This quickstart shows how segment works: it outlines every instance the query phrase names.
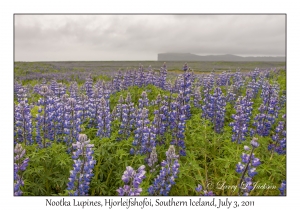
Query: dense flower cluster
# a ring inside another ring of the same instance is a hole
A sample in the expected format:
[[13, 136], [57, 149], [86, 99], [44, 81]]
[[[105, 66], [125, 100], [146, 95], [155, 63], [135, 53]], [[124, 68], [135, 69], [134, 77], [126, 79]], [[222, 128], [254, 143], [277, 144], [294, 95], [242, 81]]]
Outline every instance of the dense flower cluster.
[[230, 77], [228, 73], [225, 71], [223, 71], [217, 79], [217, 80], [216, 82], [218, 86], [224, 86], [229, 85], [230, 81]]
[[135, 132], [134, 130], [135, 136], [134, 140], [132, 144], [135, 148], [131, 148], [130, 153], [133, 154], [145, 154], [149, 153], [150, 154], [152, 149], [156, 144], [155, 133], [153, 133], [153, 129], [150, 125], [149, 127], [150, 122], [148, 118], [148, 109], [144, 108], [143, 108], [141, 114], [140, 112], [137, 116], [136, 128]]
[[84, 134], [79, 134], [78, 141], [74, 144], [73, 145], [73, 149], [75, 150], [72, 157], [74, 161], [73, 168], [74, 169], [70, 171], [70, 176], [68, 185], [67, 190], [69, 190], [69, 194], [77, 196], [88, 195], [90, 181], [93, 176], [93, 169], [96, 162], [93, 158], [93, 151], [92, 149], [94, 145], [90, 144], [90, 140], [88, 140], [86, 135]]
[[23, 159], [25, 154], [25, 149], [22, 148], [21, 144], [16, 144], [14, 151], [15, 155], [14, 160], [14, 195], [17, 196], [23, 195], [21, 190], [20, 187], [24, 186], [24, 182], [22, 178], [22, 172], [25, 171], [26, 167], [28, 166], [29, 158], [27, 158]]
[[207, 118], [213, 123], [215, 132], [220, 133], [222, 130], [224, 125], [225, 111], [226, 102], [225, 98], [222, 93], [222, 90], [218, 87], [216, 87], [214, 93], [212, 94], [208, 94], [205, 99], [206, 104], [204, 104], [202, 109], [205, 109], [206, 111]]
[[81, 133], [81, 129], [80, 125], [82, 124], [81, 117], [82, 112], [81, 112], [80, 108], [77, 104], [75, 99], [74, 98], [70, 98], [69, 97], [68, 102], [65, 107], [64, 126], [64, 132], [65, 136], [64, 141], [65, 141], [67, 145], [71, 145], [77, 141], [80, 131]]
[[[121, 122], [118, 134], [122, 136], [116, 139], [118, 140], [127, 139], [130, 135], [135, 123], [136, 115], [136, 110], [132, 101], [130, 93], [129, 92], [123, 104], [119, 104], [117, 106], [119, 105]], [[115, 115], [118, 116], [118, 114]]]
[[55, 101], [53, 95], [53, 91], [48, 88], [47, 86], [43, 85], [40, 89], [40, 93], [42, 97], [38, 101], [37, 105], [39, 105], [39, 108], [38, 113], [36, 117], [36, 141], [41, 147], [45, 147], [47, 146], [46, 141], [46, 139], [54, 140], [54, 123], [56, 115], [55, 114], [56, 110], [54, 106]]
[[260, 69], [259, 68], [255, 68], [255, 70], [253, 71], [251, 71], [251, 76], [253, 81], [254, 79], [255, 83], [257, 81], [260, 74]]
[[200, 87], [199, 87], [195, 89], [193, 101], [194, 107], [199, 108], [201, 108], [201, 103], [202, 99], [200, 89]]
[[270, 134], [271, 126], [275, 123], [275, 119], [278, 115], [279, 105], [278, 91], [278, 87], [274, 85], [270, 85], [270, 84], [266, 82], [263, 86], [261, 96], [263, 100], [263, 102], [259, 108], [259, 113], [255, 118], [254, 126], [256, 127], [256, 133], [260, 136], [267, 136]]
[[145, 166], [143, 165], [136, 170], [134, 170], [131, 166], [127, 166], [122, 177], [122, 179], [125, 185], [117, 190], [116, 190], [120, 196], [138, 196], [142, 192], [142, 188], [140, 188], [140, 185], [145, 177], [146, 179], [145, 173], [146, 175]]
[[25, 145], [34, 143], [33, 142], [32, 135], [32, 129], [31, 110], [29, 104], [24, 101], [22, 101], [16, 106], [15, 107], [14, 119], [15, 121], [15, 131], [16, 139], [21, 143], [22, 141]]
[[97, 136], [102, 137], [109, 137], [111, 132], [111, 114], [109, 109], [109, 105], [108, 105], [106, 100], [105, 100], [103, 96], [100, 100], [99, 113], [98, 111], [99, 115], [97, 117], [98, 127], [97, 125], [98, 130], [97, 132]]
[[179, 147], [179, 154], [182, 156], [186, 156], [184, 137], [184, 134], [186, 125], [186, 114], [185, 116], [186, 111], [185, 109], [186, 105], [182, 106], [182, 94], [179, 94], [176, 101], [171, 103], [171, 110], [169, 114], [170, 118], [170, 128], [172, 132], [172, 140], [169, 144], [177, 146], [178, 149]]
[[244, 82], [243, 76], [239, 69], [234, 73], [233, 80], [233, 84], [235, 88], [235, 94], [240, 95], [241, 91], [242, 86], [243, 88]]
[[[277, 152], [277, 153], [283, 155], [281, 154], [286, 154], [286, 134], [285, 125], [285, 121], [280, 121], [278, 124], [278, 125], [275, 130], [275, 134], [272, 136], [272, 140], [275, 142], [271, 144], [268, 147], [269, 150]], [[284, 116], [282, 118], [285, 120], [286, 115], [282, 115]]]
[[237, 99], [237, 94], [235, 94], [234, 89], [234, 85], [231, 85], [230, 87], [229, 85], [227, 89], [226, 102], [228, 102], [234, 105]]
[[[276, 79], [275, 71], [257, 69], [253, 72], [225, 72], [220, 73], [213, 71], [209, 74], [195, 74], [185, 63], [183, 67], [184, 74], [179, 74], [172, 72], [167, 75], [167, 67], [165, 63], [160, 69], [150, 67], [145, 69], [141, 64], [138, 69], [119, 71], [115, 74], [110, 74], [112, 81], [97, 80], [99, 77], [83, 74], [73, 79], [65, 83], [58, 83], [62, 79], [58, 77], [51, 80], [49, 76], [36, 86], [28, 85], [24, 86], [15, 82], [14, 123], [15, 144], [21, 143], [26, 146], [36, 143], [41, 147], [45, 147], [59, 143], [68, 148], [67, 152], [73, 154], [74, 163], [68, 185], [69, 195], [87, 195], [95, 161], [92, 156], [93, 152], [92, 146], [85, 135], [81, 134], [84, 130], [99, 139], [106, 137], [119, 141], [133, 138], [132, 147], [129, 152], [133, 155], [143, 155], [145, 165], [136, 170], [128, 166], [122, 178], [125, 185], [117, 190], [119, 195], [139, 195], [141, 191], [140, 185], [145, 176], [147, 166], [147, 171], [159, 173], [148, 189], [149, 195], [168, 195], [179, 173], [179, 157], [184, 161], [189, 160], [181, 156], [191, 155], [186, 149], [185, 135], [189, 138], [202, 132], [191, 123], [198, 122], [212, 124], [216, 135], [205, 135], [208, 144], [216, 143], [215, 139], [223, 139], [228, 137], [230, 130], [223, 125], [228, 123], [228, 115], [225, 122], [225, 106], [229, 108], [228, 114], [235, 108], [235, 112], [232, 116], [232, 141], [239, 143], [246, 140], [250, 136], [266, 136], [265, 140], [273, 140], [269, 147], [271, 158], [274, 152], [282, 155], [286, 153], [286, 123], [284, 114], [283, 119], [276, 119], [286, 106], [286, 93], [275, 83], [269, 83], [270, 78]], [[239, 185], [239, 194], [249, 195], [253, 187], [253, 178], [257, 173], [255, 168], [261, 164], [259, 159], [255, 157], [253, 151], [258, 145], [257, 140], [251, 140], [252, 150], [247, 146], [243, 147], [247, 151], [242, 154], [242, 161], [236, 165], [236, 172], [241, 174], [241, 181]], [[25, 159], [15, 173], [15, 194], [21, 194], [20, 189], [23, 184], [21, 173], [27, 167], [28, 159]], [[161, 164], [161, 170], [156, 172], [161, 154], [158, 153], [167, 143], [171, 145], [166, 153], [167, 157]], [[258, 108], [259, 112], [251, 126], [253, 101], [262, 100], [262, 105]], [[215, 195], [208, 189], [204, 190], [199, 184], [196, 189], [199, 195]], [[204, 120], [199, 120], [199, 116], [191, 117], [191, 102], [196, 109], [192, 109], [197, 114], [201, 113]], [[219, 154], [224, 154], [221, 145], [214, 144], [214, 150], [219, 150]], [[131, 99], [130, 93], [139, 93], [141, 86], [143, 90], [140, 98], [136, 95]], [[36, 95], [40, 95], [38, 102], [32, 102], [28, 103], [27, 97], [31, 101]], [[281, 194], [285, 194], [285, 180], [279, 189]], [[20, 161], [26, 150], [18, 149], [23, 151], [15, 160]], [[111, 142], [115, 144], [129, 146], [126, 142]], [[134, 156], [133, 160], [141, 161], [140, 157]], [[116, 106], [116, 97], [122, 93]], [[36, 118], [30, 115], [38, 111]], [[119, 150], [117, 154], [123, 154], [123, 150]], [[242, 95], [247, 87], [246, 96]], [[126, 91], [131, 86], [138, 86]], [[223, 134], [219, 135], [223, 130], [227, 131]], [[127, 91], [127, 97], [122, 98]], [[157, 98], [152, 100], [158, 92]], [[260, 98], [255, 97], [261, 93]]]
[[86, 78], [85, 87], [86, 94], [89, 98], [92, 97], [93, 93], [93, 81], [90, 75]]
[[138, 107], [141, 111], [143, 108], [147, 108], [149, 105], [149, 100], [147, 96], [147, 94], [144, 90], [141, 95], [141, 98], [139, 98], [138, 103]]
[[252, 95], [252, 94], [251, 90], [247, 90], [246, 96], [238, 98], [238, 99], [235, 106], [236, 111], [237, 112], [231, 116], [235, 120], [229, 124], [232, 128], [233, 132], [232, 139], [233, 142], [241, 143], [241, 141], [244, 141], [248, 132], [248, 130], [252, 109], [253, 102], [251, 101]]
[[247, 88], [252, 89], [253, 93], [253, 97], [256, 98], [257, 95], [260, 88], [260, 83], [259, 85], [258, 81], [252, 80], [249, 84], [248, 82]]
[[115, 87], [116, 91], [121, 91], [122, 89], [122, 78], [123, 76], [120, 70], [118, 72], [114, 77], [113, 82], [113, 86]]
[[253, 180], [253, 178], [257, 173], [255, 168], [261, 164], [260, 160], [256, 157], [254, 155], [254, 149], [258, 147], [259, 145], [256, 138], [254, 138], [251, 142], [252, 147], [251, 152], [249, 147], [247, 146], [244, 147], [245, 151], [250, 151], [250, 154], [244, 153], [241, 155], [242, 163], [240, 161], [236, 166], [236, 172], [242, 174], [241, 177], [239, 185], [239, 195], [243, 194], [247, 196], [253, 188], [252, 178]]
[[179, 165], [180, 167], [178, 160], [179, 156], [175, 154], [175, 147], [171, 144], [166, 154], [166, 160], [163, 160], [161, 164], [161, 169], [159, 174], [155, 179], [153, 183], [148, 189], [149, 195], [168, 195], [171, 189], [172, 185], [175, 185], [175, 179], [177, 178], [179, 171]]
[[17, 100], [19, 103], [23, 101], [26, 103], [28, 102], [27, 97], [27, 92], [25, 88], [18, 84], [15, 86], [15, 91], [17, 98]]

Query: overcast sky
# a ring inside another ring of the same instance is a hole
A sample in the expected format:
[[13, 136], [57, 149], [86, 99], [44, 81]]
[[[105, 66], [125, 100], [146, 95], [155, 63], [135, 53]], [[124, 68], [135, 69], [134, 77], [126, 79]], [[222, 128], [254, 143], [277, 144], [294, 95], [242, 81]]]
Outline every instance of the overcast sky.
[[42, 61], [107, 60], [157, 60], [157, 53], [173, 52], [192, 53], [201, 55], [218, 54], [232, 54], [244, 56], [252, 55], [257, 56], [285, 56], [285, 15], [15, 15], [15, 61]]

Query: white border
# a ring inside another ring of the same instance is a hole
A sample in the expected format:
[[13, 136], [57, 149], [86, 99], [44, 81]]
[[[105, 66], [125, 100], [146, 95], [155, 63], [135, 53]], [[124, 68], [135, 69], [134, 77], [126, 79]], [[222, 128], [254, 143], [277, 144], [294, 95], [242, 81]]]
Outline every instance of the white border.
[[[276, 207], [294, 206], [298, 206], [297, 199], [298, 199], [297, 192], [299, 185], [299, 179], [295, 178], [299, 176], [299, 163], [296, 155], [299, 148], [299, 141], [296, 135], [296, 130], [299, 129], [299, 85], [299, 64], [299, 11], [296, 9], [298, 5], [285, 1], [271, 1], [253, 0], [249, 2], [241, 2], [240, 0], [228, 1], [182, 1], [164, 2], [157, 0], [152, 0], [150, 5], [144, 1], [93, 1], [63, 1], [59, 0], [45, 1], [30, 0], [24, 1], [19, 0], [11, 1], [6, 1], [1, 2], [1, 16], [0, 20], [1, 28], [0, 36], [1, 64], [1, 122], [1, 136], [0, 153], [1, 167], [0, 171], [1, 176], [0, 209], [41, 209], [48, 208], [45, 204], [46, 197], [13, 197], [13, 190], [12, 186], [13, 176], [12, 154], [13, 120], [13, 109], [12, 105], [13, 101], [13, 14], [18, 13], [132, 13], [229, 13], [287, 13], [287, 98], [288, 110], [287, 119], [288, 149], [287, 197], [228, 197], [231, 200], [254, 200], [256, 204], [255, 208], [260, 209]], [[188, 199], [191, 197], [174, 197], [175, 200], [182, 200]], [[104, 199], [110, 197], [91, 197], [90, 200]], [[76, 198], [76, 200], [84, 200], [88, 198]], [[167, 209], [173, 209], [174, 207], [164, 207]], [[59, 209], [65, 209], [66, 207], [54, 208]], [[226, 197], [221, 197], [221, 199], [225, 199]], [[183, 207], [175, 207], [178, 209]]]

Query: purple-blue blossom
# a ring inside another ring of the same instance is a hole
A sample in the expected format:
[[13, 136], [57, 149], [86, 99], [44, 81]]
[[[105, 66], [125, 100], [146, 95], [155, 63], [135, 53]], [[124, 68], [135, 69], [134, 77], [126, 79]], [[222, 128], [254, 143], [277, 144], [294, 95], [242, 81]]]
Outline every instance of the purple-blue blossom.
[[203, 189], [202, 185], [198, 184], [198, 185], [195, 189], [197, 193], [201, 196], [214, 196], [216, 195], [212, 192], [214, 191], [208, 191]]
[[30, 158], [25, 158], [24, 160], [25, 150], [21, 144], [16, 144], [14, 151], [15, 155], [14, 160], [14, 195], [17, 196], [21, 196], [22, 194], [21, 187], [24, 186], [24, 180], [22, 179], [22, 175], [23, 171], [25, 171], [28, 165], [29, 159]]
[[278, 188], [280, 192], [280, 194], [278, 195], [282, 196], [286, 196], [286, 182], [284, 179], [281, 184], [280, 188]]
[[140, 185], [145, 178], [146, 178], [145, 173], [146, 175], [145, 166], [143, 165], [136, 170], [134, 170], [131, 166], [127, 166], [122, 176], [122, 181], [124, 182], [124, 186], [116, 190], [117, 191], [119, 196], [139, 196], [142, 191], [142, 187], [141, 189]]
[[73, 154], [72, 158], [74, 161], [73, 168], [74, 169], [70, 171], [69, 183], [67, 185], [67, 190], [69, 191], [69, 195], [80, 196], [88, 195], [90, 181], [93, 176], [93, 169], [96, 162], [93, 158], [93, 151], [92, 149], [94, 145], [90, 144], [90, 140], [88, 140], [86, 135], [84, 134], [79, 134], [78, 141], [74, 144], [73, 145]]
[[250, 146], [244, 146], [244, 148], [247, 153], [242, 153], [241, 157], [242, 161], [243, 162], [239, 162], [236, 166], [236, 172], [240, 174], [242, 174], [240, 179], [239, 186], [239, 190], [238, 195], [243, 195], [247, 196], [253, 188], [252, 184], [253, 177], [257, 174], [256, 167], [260, 165], [261, 165], [260, 159], [256, 157], [255, 158], [254, 151], [259, 145], [258, 141], [257, 143], [258, 138], [253, 138], [250, 144], [251, 144], [252, 148], [250, 152]]
[[172, 186], [175, 185], [175, 180], [178, 176], [179, 171], [179, 167], [180, 165], [178, 161], [179, 155], [176, 155], [175, 151], [175, 147], [171, 144], [166, 154], [166, 160], [161, 161], [161, 168], [160, 172], [154, 180], [153, 184], [148, 188], [148, 191], [149, 195], [168, 195], [170, 191]]
[[98, 126], [96, 127], [98, 128], [97, 135], [98, 136], [101, 138], [104, 137], [110, 137], [111, 131], [111, 115], [108, 103], [107, 102], [104, 98], [103, 96], [100, 101], [99, 110], [99, 114], [97, 117]]

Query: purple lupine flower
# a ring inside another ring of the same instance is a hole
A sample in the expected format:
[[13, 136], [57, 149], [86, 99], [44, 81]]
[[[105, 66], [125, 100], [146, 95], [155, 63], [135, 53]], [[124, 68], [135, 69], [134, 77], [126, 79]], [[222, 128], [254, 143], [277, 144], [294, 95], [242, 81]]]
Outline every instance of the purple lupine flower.
[[154, 126], [151, 127], [152, 131], [156, 136], [156, 143], [161, 144], [163, 144], [165, 141], [165, 134], [167, 127], [168, 126], [166, 113], [167, 111], [166, 101], [162, 99], [161, 95], [159, 94], [154, 102], [155, 105], [157, 105], [157, 109], [154, 112], [154, 118], [152, 122], [152, 125]]
[[161, 161], [161, 166], [162, 166], [159, 174], [155, 179], [153, 183], [148, 189], [149, 195], [168, 195], [171, 189], [172, 185], [175, 185], [175, 179], [177, 178], [179, 171], [179, 165], [180, 167], [178, 160], [179, 156], [175, 154], [175, 147], [171, 144], [166, 154], [166, 160]]
[[21, 101], [15, 108], [14, 118], [15, 120], [15, 129], [16, 137], [18, 142], [22, 142], [26, 145], [29, 145], [33, 143], [32, 134], [32, 127], [31, 112], [29, 104], [24, 101]]
[[185, 112], [184, 110], [185, 106], [181, 106], [178, 98], [180, 98], [181, 94], [179, 94], [177, 100], [177, 101], [171, 103], [171, 110], [169, 114], [170, 118], [170, 128], [172, 132], [172, 142], [171, 140], [170, 144], [175, 145], [178, 149], [179, 147], [179, 154], [182, 156], [186, 156], [185, 147], [184, 137], [186, 118]]
[[20, 85], [21, 86], [14, 87], [16, 88], [15, 91], [17, 96], [17, 100], [19, 103], [23, 101], [26, 103], [28, 103], [27, 95], [27, 91], [26, 91], [25, 87], [24, 87]]
[[189, 70], [187, 69], [189, 68], [187, 63], [186, 62], [183, 66], [183, 70], [185, 71]]
[[160, 73], [158, 81], [158, 87], [163, 88], [161, 89], [166, 89], [166, 83], [167, 71], [167, 67], [165, 61], [163, 65], [160, 69]]
[[218, 86], [227, 86], [229, 83], [230, 79], [228, 73], [225, 71], [223, 71], [217, 79], [217, 82], [216, 82]]
[[24, 186], [24, 182], [22, 178], [22, 174], [24, 170], [25, 172], [26, 167], [28, 166], [29, 158], [27, 158], [23, 159], [25, 154], [25, 149], [22, 148], [21, 144], [16, 144], [14, 151], [15, 155], [14, 160], [14, 195], [17, 196], [21, 196], [22, 194], [20, 187]]
[[[285, 126], [286, 122], [284, 121], [279, 121], [278, 125], [275, 130], [275, 134], [272, 136], [272, 140], [275, 142], [273, 143], [268, 146], [268, 150], [274, 151], [281, 155], [286, 153], [286, 131]], [[281, 117], [285, 120], [286, 116], [285, 114]]]
[[211, 191], [203, 190], [203, 189], [202, 185], [198, 184], [199, 185], [195, 188], [196, 192], [198, 192], [200, 196], [214, 196], [215, 194]]
[[253, 80], [247, 85], [247, 88], [252, 90], [253, 94], [253, 98], [257, 98], [256, 97], [260, 88], [260, 84], [257, 82], [259, 81]]
[[203, 108], [207, 109], [206, 111], [206, 115], [209, 120], [213, 123], [215, 132], [220, 133], [222, 130], [224, 126], [225, 112], [226, 101], [224, 95], [223, 97], [222, 91], [218, 86], [217, 89], [216, 87], [213, 95], [209, 94], [206, 96], [206, 100], [205, 104]]
[[99, 114], [99, 116], [97, 116], [98, 120], [98, 124], [97, 129], [98, 127], [97, 136], [101, 137], [110, 137], [111, 129], [111, 116], [109, 108], [109, 106], [103, 96], [100, 101]]
[[232, 85], [227, 88], [226, 102], [228, 102], [232, 104], [233, 105], [235, 104], [237, 96], [234, 92], [234, 85]]
[[127, 69], [123, 76], [123, 82], [122, 80], [123, 88], [123, 89], [127, 89], [132, 84], [130, 80], [130, 73]]
[[[69, 87], [70, 97], [75, 99], [77, 100], [79, 99], [78, 94], [78, 86], [77, 81], [76, 83], [75, 81], [71, 83]], [[60, 94], [59, 92], [58, 94]]]
[[69, 98], [67, 103], [65, 107], [64, 127], [64, 131], [65, 137], [64, 135], [64, 140], [66, 143], [66, 144], [70, 146], [78, 140], [79, 134], [81, 131], [81, 127], [80, 127], [82, 123], [81, 118], [81, 114], [82, 114], [80, 106], [79, 106], [74, 98]]
[[133, 130], [136, 118], [136, 110], [134, 106], [134, 103], [132, 102], [130, 93], [128, 92], [126, 99], [124, 104], [122, 104], [122, 119], [119, 130], [119, 135], [122, 135], [116, 139], [118, 140], [125, 139], [127, 139], [128, 138]]
[[147, 159], [147, 163], [150, 168], [150, 171], [151, 173], [155, 171], [157, 166], [159, 166], [155, 164], [158, 162], [158, 161], [156, 149], [156, 147], [153, 147], [149, 158]]
[[138, 196], [142, 192], [142, 188], [140, 188], [140, 185], [145, 177], [146, 179], [145, 173], [146, 175], [145, 166], [143, 165], [136, 170], [134, 170], [131, 166], [127, 166], [126, 169], [123, 174], [122, 179], [125, 185], [116, 190], [120, 196]]
[[233, 85], [235, 88], [235, 94], [237, 94], [239, 96], [241, 92], [241, 88], [243, 87], [244, 83], [244, 79], [242, 74], [238, 68], [237, 70], [234, 74], [233, 79]]
[[53, 79], [52, 80], [50, 86], [50, 88], [56, 96], [58, 92], [58, 84], [55, 78]]
[[202, 191], [203, 187], [202, 189], [202, 185], [198, 184], [198, 186], [194, 189], [198, 192]]
[[[258, 140], [257, 138], [253, 138], [251, 142], [252, 150], [251, 148], [250, 154], [246, 153], [241, 154], [242, 164], [240, 161], [236, 166], [236, 172], [242, 174], [240, 179], [239, 186], [239, 190], [238, 194], [240, 195], [242, 194], [247, 196], [253, 188], [252, 183], [253, 185], [252, 180], [253, 178], [257, 173], [255, 168], [261, 164], [260, 160], [256, 157], [255, 156], [253, 152], [255, 148], [257, 148], [259, 145], [257, 141]], [[244, 146], [244, 148], [248, 153], [250, 148], [248, 146]]]
[[280, 196], [285, 196], [286, 194], [286, 181], [284, 181], [286, 180], [282, 181], [281, 186], [282, 187], [278, 188], [280, 192]]
[[90, 120], [89, 123], [89, 127], [92, 127], [97, 126], [98, 122], [98, 118], [100, 106], [100, 101], [104, 94], [103, 85], [98, 83], [95, 84], [96, 87], [92, 91], [88, 97], [88, 115]]
[[148, 72], [145, 79], [145, 85], [149, 85], [149, 84], [153, 85], [157, 85], [155, 84], [156, 82], [156, 80], [153, 69], [152, 70], [151, 64], [148, 68]]
[[113, 82], [113, 86], [116, 91], [121, 91], [122, 89], [122, 84], [123, 76], [121, 71], [119, 70], [115, 75], [112, 82]]
[[58, 91], [57, 89], [58, 93], [57, 91], [57, 96], [60, 97], [64, 95], [65, 93], [66, 95], [66, 91], [67, 87], [61, 83], [58, 83]]
[[263, 102], [259, 108], [259, 114], [253, 119], [255, 120], [254, 125], [256, 128], [256, 133], [260, 136], [268, 136], [270, 132], [272, 126], [275, 122], [275, 118], [277, 118], [279, 109], [280, 109], [279, 104], [278, 90], [278, 86], [276, 85], [271, 85], [267, 82], [265, 82], [262, 87], [262, 91], [261, 96], [263, 100]]
[[43, 85], [40, 89], [40, 93], [43, 97], [38, 100], [37, 106], [38, 104], [40, 106], [36, 118], [36, 141], [40, 146], [45, 148], [49, 143], [48, 141], [46, 144], [46, 139], [52, 140], [53, 142], [54, 138], [55, 120], [56, 115], [54, 95], [53, 91], [48, 88], [47, 86]]
[[163, 144], [165, 141], [165, 135], [164, 135], [166, 131], [167, 124], [166, 119], [166, 117], [162, 111], [161, 107], [159, 110], [155, 110], [154, 113], [155, 114], [154, 119], [152, 122], [151, 131], [156, 137], [156, 143], [161, 144]]
[[89, 98], [92, 97], [93, 93], [93, 81], [91, 77], [91, 75], [89, 75], [86, 79], [85, 86], [86, 94]]
[[88, 120], [89, 113], [89, 109], [88, 96], [84, 94], [82, 94], [78, 97], [79, 99], [78, 104], [81, 108], [82, 114], [81, 121], [83, 122], [87, 120]]
[[259, 68], [255, 68], [255, 70], [250, 72], [251, 74], [252, 80], [257, 81], [258, 77], [260, 73], [260, 69]]
[[181, 88], [183, 89], [181, 89], [183, 93], [183, 104], [185, 107], [185, 114], [187, 118], [189, 118], [191, 117], [190, 108], [191, 89], [191, 73], [190, 71], [186, 71], [183, 76], [183, 82]]
[[251, 100], [251, 91], [247, 89], [247, 95], [244, 97], [240, 97], [237, 101], [235, 106], [236, 110], [236, 113], [232, 115], [232, 117], [235, 121], [230, 123], [229, 125], [231, 126], [233, 131], [232, 140], [234, 142], [240, 143], [245, 140], [246, 135], [248, 135], [249, 129], [248, 130], [251, 115], [253, 102]]
[[143, 66], [140, 64], [138, 69], [139, 70], [135, 71], [136, 76], [134, 80], [132, 81], [134, 81], [134, 85], [139, 86], [137, 87], [142, 87], [144, 85], [144, 81], [145, 75]]
[[148, 139], [150, 136], [150, 130], [148, 127], [148, 126], [150, 122], [148, 118], [148, 109], [144, 108], [143, 107], [142, 111], [137, 114], [136, 121], [136, 130], [134, 131], [135, 135], [135, 136], [134, 140], [132, 144], [135, 148], [135, 149], [132, 148], [135, 154], [145, 154], [145, 145], [148, 140]]
[[191, 114], [190, 113], [190, 107], [191, 89], [191, 72], [189, 71], [185, 71], [185, 73], [178, 76], [175, 83], [175, 92], [177, 92], [182, 95], [180, 96], [182, 97], [180, 102], [182, 106], [185, 106], [185, 114], [187, 118], [190, 118]]
[[147, 108], [149, 105], [149, 100], [147, 96], [147, 94], [144, 90], [141, 95], [141, 98], [139, 98], [138, 103], [138, 107], [141, 111], [143, 108]]
[[124, 100], [122, 95], [120, 95], [118, 102], [118, 103], [115, 108], [115, 114], [113, 118], [115, 120], [119, 120], [121, 123], [123, 119], [123, 108]]
[[199, 108], [201, 108], [201, 103], [202, 99], [200, 89], [200, 87], [197, 87], [195, 90], [193, 101], [194, 107]]
[[93, 169], [96, 162], [93, 158], [93, 151], [92, 149], [94, 145], [90, 144], [90, 140], [88, 140], [86, 135], [84, 134], [79, 134], [78, 141], [74, 144], [73, 145], [73, 150], [74, 150], [72, 158], [74, 161], [73, 168], [74, 169], [70, 171], [70, 175], [69, 182], [67, 185], [67, 190], [69, 191], [69, 195], [79, 196], [88, 195], [90, 181], [93, 176]]
[[156, 144], [156, 138], [155, 129], [153, 125], [149, 125], [149, 126], [144, 127], [142, 136], [141, 143], [140, 154], [146, 154], [147, 158], [146, 156], [145, 162], [147, 163], [153, 148], [155, 148]]
[[65, 126], [65, 122], [67, 109], [69, 98], [68, 94], [63, 94], [61, 98], [57, 100], [55, 104], [56, 116], [56, 132], [58, 136], [57, 137], [57, 141], [61, 142], [62, 141], [64, 140]]
[[286, 92], [285, 89], [280, 97], [279, 101], [279, 105], [280, 109], [283, 109], [286, 105]]

